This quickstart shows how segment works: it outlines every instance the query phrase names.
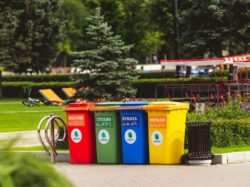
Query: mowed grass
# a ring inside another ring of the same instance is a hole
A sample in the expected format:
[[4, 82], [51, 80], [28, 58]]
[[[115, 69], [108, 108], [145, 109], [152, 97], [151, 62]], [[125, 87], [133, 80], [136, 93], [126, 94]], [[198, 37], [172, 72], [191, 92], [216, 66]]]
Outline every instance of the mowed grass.
[[236, 147], [223, 147], [225, 148], [212, 147], [212, 152], [215, 153], [226, 153], [235, 152], [246, 151], [250, 151], [250, 146], [236, 146], [238, 147], [234, 146]]
[[[44, 148], [41, 146], [33, 146], [31, 147], [14, 147], [13, 150], [16, 151], [44, 151]], [[69, 151], [69, 149], [63, 148], [65, 149], [59, 148], [56, 150], [60, 152], [61, 151]]]
[[38, 124], [42, 117], [52, 114], [61, 116], [64, 119], [66, 119], [66, 115], [64, 111], [62, 110], [64, 106], [50, 106], [44, 105], [31, 107], [27, 107], [22, 104], [22, 100], [18, 99], [3, 99], [1, 100], [0, 101], [0, 132], [6, 132], [23, 131], [36, 130]]

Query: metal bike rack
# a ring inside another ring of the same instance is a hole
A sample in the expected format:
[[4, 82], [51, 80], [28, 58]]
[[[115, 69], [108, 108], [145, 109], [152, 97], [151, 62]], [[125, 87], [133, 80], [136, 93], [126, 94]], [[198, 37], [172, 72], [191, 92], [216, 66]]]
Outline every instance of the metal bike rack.
[[[56, 142], [64, 142], [67, 136], [67, 128], [66, 124], [63, 119], [59, 116], [56, 116], [52, 114], [51, 115], [43, 117], [38, 124], [37, 130], [38, 136], [38, 138], [40, 142], [44, 148], [45, 151], [47, 152], [51, 159], [51, 163], [55, 164], [55, 157], [58, 156], [56, 149]], [[45, 139], [47, 143], [47, 146], [43, 139], [41, 135], [41, 129], [44, 124], [44, 129]], [[63, 134], [61, 138], [60, 137], [60, 130], [63, 129]], [[58, 130], [58, 132], [56, 134], [55, 131], [55, 126]], [[50, 138], [49, 135], [49, 128], [50, 130]]]

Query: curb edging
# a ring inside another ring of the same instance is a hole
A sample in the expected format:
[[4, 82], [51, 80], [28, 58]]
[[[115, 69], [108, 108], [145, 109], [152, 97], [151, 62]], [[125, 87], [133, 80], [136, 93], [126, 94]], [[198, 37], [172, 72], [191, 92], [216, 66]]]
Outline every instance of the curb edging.
[[235, 152], [219, 154], [216, 154], [214, 159], [212, 161], [213, 166], [215, 164], [224, 164], [222, 165], [229, 164], [242, 163], [246, 163], [250, 162], [250, 151], [246, 151], [242, 152]]
[[[224, 165], [228, 164], [245, 163], [249, 163], [250, 161], [250, 151], [245, 151], [243, 152], [235, 152], [219, 154], [215, 154], [214, 160], [213, 158], [212, 161], [212, 165], [220, 164]], [[47, 162], [50, 162], [50, 157], [46, 152], [40, 151], [18, 151], [18, 153], [22, 153], [35, 155], [36, 156]], [[61, 151], [63, 152], [58, 152], [58, 156], [56, 158], [56, 162], [70, 162], [69, 152], [67, 151]]]

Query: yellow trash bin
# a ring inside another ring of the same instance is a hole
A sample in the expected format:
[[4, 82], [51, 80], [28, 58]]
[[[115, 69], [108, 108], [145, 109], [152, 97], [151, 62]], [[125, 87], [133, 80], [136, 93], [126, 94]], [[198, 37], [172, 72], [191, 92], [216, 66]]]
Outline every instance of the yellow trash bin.
[[181, 162], [181, 158], [184, 153], [184, 146], [186, 115], [189, 107], [189, 103], [167, 102], [153, 102], [146, 106], [142, 108], [147, 111], [148, 115], [148, 124], [149, 156], [149, 160], [150, 164], [178, 164]]

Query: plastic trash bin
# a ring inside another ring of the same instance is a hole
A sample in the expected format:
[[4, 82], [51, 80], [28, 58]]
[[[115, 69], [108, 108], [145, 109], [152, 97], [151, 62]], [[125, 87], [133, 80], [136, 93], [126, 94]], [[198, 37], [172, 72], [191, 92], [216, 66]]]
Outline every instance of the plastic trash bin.
[[149, 156], [150, 160], [148, 161], [152, 164], [177, 164], [181, 163], [181, 158], [184, 152], [184, 146], [185, 130], [186, 114], [190, 105], [186, 103], [170, 102], [154, 102], [142, 108], [147, 111], [148, 115], [148, 122]]
[[116, 110], [120, 110], [120, 116], [122, 139], [122, 163], [127, 164], [144, 164], [148, 163], [148, 139], [147, 120], [147, 116], [146, 112], [142, 110], [142, 106], [146, 105], [149, 103], [147, 102], [129, 102], [122, 104], [120, 108], [119, 106]]
[[82, 104], [76, 103], [72, 103], [67, 106], [63, 109], [67, 113], [68, 135], [70, 154], [70, 162], [73, 164], [86, 164], [95, 163], [96, 161], [96, 148], [95, 137], [94, 118], [93, 113], [89, 111], [89, 108], [94, 106], [97, 104], [93, 103], [86, 103]]
[[96, 107], [92, 107], [91, 110], [94, 111], [95, 115], [95, 123], [96, 141], [97, 159], [97, 163], [109, 164], [113, 164], [120, 163], [121, 161], [121, 151], [120, 130], [120, 126], [118, 112], [114, 109], [121, 104], [123, 103], [119, 102], [105, 102], [103, 103], [98, 103]]

